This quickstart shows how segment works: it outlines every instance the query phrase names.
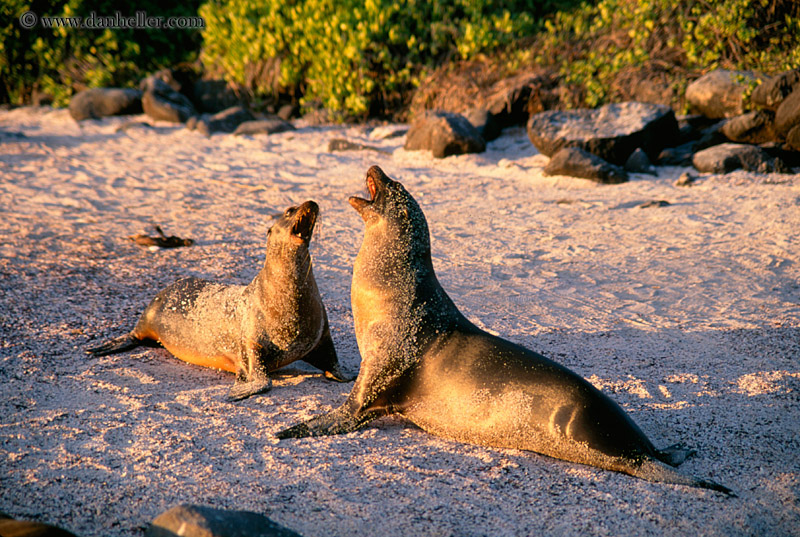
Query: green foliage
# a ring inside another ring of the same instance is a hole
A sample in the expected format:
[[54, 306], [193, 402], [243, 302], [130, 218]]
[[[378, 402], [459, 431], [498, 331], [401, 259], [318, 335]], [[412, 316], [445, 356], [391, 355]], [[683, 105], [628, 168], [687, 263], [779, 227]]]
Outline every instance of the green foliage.
[[248, 88], [257, 96], [268, 97], [284, 93], [300, 95], [305, 106], [320, 105], [342, 118], [391, 113], [404, 103], [410, 90], [417, 84], [422, 69], [450, 59], [466, 59], [510, 44], [536, 31], [536, 16], [562, 2], [467, 0], [444, 0], [433, 3], [415, 0], [374, 0], [358, 1], [302, 0], [288, 4], [280, 0], [213, 0], [201, 8], [200, 13], [206, 20], [202, 58], [205, 64], [221, 68], [227, 78]]
[[795, 0], [686, 0], [679, 2], [664, 0], [601, 0], [595, 4], [585, 3], [572, 12], [562, 10], [549, 20], [532, 56], [538, 64], [553, 64], [553, 58], [561, 58], [557, 65], [566, 82], [582, 89], [583, 102], [574, 104], [595, 106], [607, 100], [615, 76], [626, 69], [656, 64], [663, 69], [676, 69], [682, 73], [721, 67], [774, 73], [800, 66], [800, 3]]
[[110, 86], [132, 86], [149, 71], [184, 61], [191, 61], [197, 57], [201, 36], [199, 30], [181, 29], [87, 29], [62, 27], [46, 28], [40, 23], [30, 30], [24, 29], [19, 25], [19, 17], [29, 10], [40, 17], [87, 17], [93, 12], [98, 16], [113, 16], [119, 11], [122, 16], [133, 16], [140, 10], [152, 17], [196, 16], [200, 0], [191, 0], [179, 7], [169, 8], [154, 0], [144, 0], [131, 7], [120, 7], [119, 2], [108, 0], [64, 0], [53, 2], [45, 2], [26, 0], [4, 0], [0, 7], [0, 102], [19, 104], [26, 102], [35, 88], [54, 97], [54, 105], [65, 105], [73, 92], [87, 87]]

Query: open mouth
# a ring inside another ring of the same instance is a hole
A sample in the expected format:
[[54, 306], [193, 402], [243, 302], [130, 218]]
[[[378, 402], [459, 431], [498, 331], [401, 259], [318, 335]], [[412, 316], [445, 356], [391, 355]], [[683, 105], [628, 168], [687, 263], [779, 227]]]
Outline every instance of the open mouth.
[[359, 211], [365, 207], [375, 202], [378, 191], [378, 184], [376, 180], [376, 176], [380, 176], [384, 174], [380, 169], [373, 165], [367, 172], [365, 180], [365, 184], [369, 199], [354, 196], [349, 199], [349, 201], [354, 208]]
[[306, 202], [299, 207], [295, 216], [295, 220], [291, 230], [292, 234], [306, 242], [310, 241], [316, 221], [318, 210], [316, 203], [312, 202]]

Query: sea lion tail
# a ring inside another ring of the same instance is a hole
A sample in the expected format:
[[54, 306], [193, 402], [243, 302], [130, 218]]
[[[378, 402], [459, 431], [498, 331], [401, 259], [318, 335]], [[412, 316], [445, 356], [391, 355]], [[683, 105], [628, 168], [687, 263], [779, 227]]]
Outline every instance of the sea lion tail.
[[126, 351], [130, 350], [145, 344], [141, 339], [137, 338], [129, 332], [128, 334], [110, 340], [99, 346], [86, 349], [86, 353], [94, 357], [99, 357]]
[[730, 489], [713, 481], [699, 478], [694, 476], [682, 474], [666, 464], [660, 461], [652, 459], [646, 459], [633, 475], [651, 481], [682, 485], [713, 490], [720, 492], [732, 497], [736, 497], [736, 494]]

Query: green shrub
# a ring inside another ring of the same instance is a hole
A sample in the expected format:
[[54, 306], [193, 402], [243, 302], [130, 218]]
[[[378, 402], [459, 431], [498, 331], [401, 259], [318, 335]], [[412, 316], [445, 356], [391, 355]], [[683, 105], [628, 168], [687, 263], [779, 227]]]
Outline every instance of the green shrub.
[[676, 69], [681, 76], [688, 71], [701, 71], [722, 67], [774, 73], [800, 66], [800, 3], [793, 0], [687, 0], [679, 2], [667, 0], [601, 0], [595, 4], [586, 3], [572, 12], [562, 11], [546, 23], [546, 28], [533, 51], [527, 53], [536, 64], [553, 64], [553, 58], [560, 58], [556, 63], [566, 82], [582, 88], [583, 102], [574, 104], [594, 106], [607, 101], [614, 77], [623, 70], [650, 64], [666, 69]]
[[39, 16], [87, 17], [93, 12], [98, 16], [113, 16], [119, 10], [123, 16], [134, 16], [137, 11], [144, 11], [149, 17], [196, 16], [200, 0], [190, 0], [179, 7], [167, 8], [155, 0], [144, 0], [131, 7], [120, 8], [119, 2], [108, 0], [64, 0], [53, 2], [41, 2], [26, 0], [4, 0], [0, 6], [0, 102], [22, 104], [28, 101], [34, 88], [54, 96], [56, 105], [65, 105], [73, 92], [87, 87], [108, 86], [133, 86], [147, 73], [162, 67], [196, 59], [199, 50], [201, 35], [198, 30], [182, 29], [114, 29], [44, 28], [41, 23], [28, 31], [19, 25], [19, 17], [29, 10]]
[[201, 8], [200, 13], [206, 20], [202, 57], [204, 64], [221, 69], [226, 78], [247, 88], [257, 97], [268, 98], [284, 93], [301, 96], [305, 107], [322, 106], [342, 118], [362, 118], [367, 115], [389, 115], [405, 104], [423, 69], [451, 59], [466, 59], [511, 43], [536, 31], [538, 15], [559, 5], [572, 4], [570, 0], [539, 2], [532, 0], [493, 1], [489, 0], [445, 0], [432, 3], [414, 0], [374, 0], [358, 1], [302, 0], [292, 3], [276, 0], [212, 0]]

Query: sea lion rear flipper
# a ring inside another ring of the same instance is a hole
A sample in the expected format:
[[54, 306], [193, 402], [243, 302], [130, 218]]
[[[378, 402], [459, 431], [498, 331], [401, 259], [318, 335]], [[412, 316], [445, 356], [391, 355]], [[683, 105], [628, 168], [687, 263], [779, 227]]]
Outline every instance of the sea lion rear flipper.
[[303, 361], [323, 371], [326, 378], [340, 382], [349, 382], [355, 379], [357, 375], [348, 375], [341, 369], [331, 335], [326, 321], [325, 331], [316, 347], [303, 357]]
[[100, 346], [88, 348], [85, 352], [95, 357], [99, 357], [116, 353], [122, 352], [133, 349], [137, 347], [146, 344], [140, 339], [135, 337], [131, 332], [127, 334], [110, 340]]
[[355, 431], [386, 412], [376, 410], [355, 414], [350, 410], [349, 405], [346, 404], [330, 412], [313, 418], [305, 422], [297, 424], [276, 434], [279, 439], [294, 438], [302, 438], [312, 436], [323, 436], [339, 434], [344, 434]]
[[256, 394], [263, 393], [270, 390], [272, 386], [272, 380], [268, 377], [259, 378], [249, 381], [241, 381], [237, 378], [236, 382], [231, 388], [227, 396], [228, 401], [236, 401], [241, 400]]

